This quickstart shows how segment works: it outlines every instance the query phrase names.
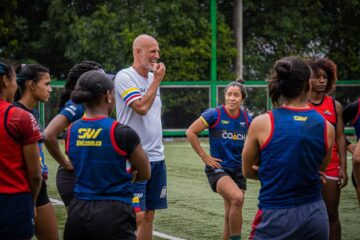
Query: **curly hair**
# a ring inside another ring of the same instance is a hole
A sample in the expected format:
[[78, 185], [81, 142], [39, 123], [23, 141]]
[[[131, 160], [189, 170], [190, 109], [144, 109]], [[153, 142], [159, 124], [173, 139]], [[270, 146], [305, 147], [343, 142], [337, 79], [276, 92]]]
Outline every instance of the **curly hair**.
[[325, 93], [328, 94], [334, 91], [335, 89], [335, 83], [337, 79], [337, 65], [331, 60], [327, 58], [321, 58], [311, 61], [309, 61], [309, 64], [312, 70], [312, 78], [317, 78], [319, 77], [321, 73], [320, 71], [322, 70], [326, 73], [327, 77], [327, 84], [325, 89]]
[[101, 70], [102, 66], [98, 63], [93, 61], [83, 61], [79, 63], [74, 65], [69, 71], [67, 75], [66, 83], [65, 84], [65, 88], [61, 95], [59, 104], [58, 108], [59, 112], [61, 109], [70, 98], [71, 94], [71, 93], [74, 89], [80, 76], [84, 73], [93, 70]]

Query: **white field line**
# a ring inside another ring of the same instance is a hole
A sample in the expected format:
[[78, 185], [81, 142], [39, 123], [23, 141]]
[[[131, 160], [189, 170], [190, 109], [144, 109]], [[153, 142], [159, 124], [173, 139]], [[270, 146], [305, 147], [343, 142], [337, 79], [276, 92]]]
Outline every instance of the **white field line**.
[[64, 206], [64, 203], [61, 201], [56, 199], [50, 198], [50, 200], [53, 204], [54, 205], [60, 205]]
[[[172, 147], [181, 148], [191, 148], [191, 147], [190, 143], [189, 145], [166, 145], [165, 149], [166, 148], [170, 148]], [[208, 144], [201, 144], [202, 147], [210, 147], [210, 145]]]
[[[186, 240], [184, 239], [183, 239], [171, 236], [160, 232], [154, 231], [153, 232], [153, 236], [156, 236], [164, 239], [173, 240]], [[54, 205], [60, 205], [64, 206], [64, 203], [61, 201], [56, 199], [50, 198], [50, 200], [53, 204]]]
[[162, 233], [155, 231], [153, 231], [153, 236], [156, 236], [164, 239], [173, 240], [186, 240], [184, 239], [175, 237]]

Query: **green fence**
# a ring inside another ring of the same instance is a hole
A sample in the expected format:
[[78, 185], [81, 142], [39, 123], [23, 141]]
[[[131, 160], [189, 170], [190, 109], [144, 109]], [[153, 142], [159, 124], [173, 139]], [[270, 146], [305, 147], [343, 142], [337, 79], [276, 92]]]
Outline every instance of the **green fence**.
[[[224, 96], [223, 92], [224, 88], [230, 81], [182, 81], [180, 82], [163, 82], [161, 85], [161, 93], [163, 105], [162, 124], [163, 122], [163, 133], [165, 137], [184, 137], [186, 129], [205, 109], [216, 106], [224, 102]], [[245, 85], [248, 93], [248, 98], [244, 104], [253, 117], [265, 112], [271, 108], [271, 104], [268, 95], [266, 81], [246, 81]], [[64, 85], [64, 81], [52, 81], [53, 91], [49, 100], [46, 104], [40, 104], [39, 108], [40, 112], [41, 122], [43, 126], [47, 125], [50, 121], [57, 113], [57, 107]], [[344, 106], [357, 99], [360, 95], [360, 80], [345, 80], [343, 81], [337, 81], [337, 88], [334, 97]], [[346, 134], [354, 134], [353, 130], [350, 126], [346, 126]], [[207, 135], [207, 131], [202, 134]]]

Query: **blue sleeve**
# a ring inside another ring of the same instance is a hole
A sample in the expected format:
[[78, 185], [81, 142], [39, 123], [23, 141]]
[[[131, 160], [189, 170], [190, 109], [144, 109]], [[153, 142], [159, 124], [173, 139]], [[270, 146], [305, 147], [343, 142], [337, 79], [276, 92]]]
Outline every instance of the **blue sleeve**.
[[82, 117], [85, 113], [85, 109], [83, 104], [74, 104], [74, 103], [70, 101], [65, 104], [65, 106], [61, 109], [62, 110], [58, 113], [64, 116], [68, 119], [69, 123], [71, 123]]
[[218, 117], [218, 113], [216, 109], [214, 108], [213, 108], [205, 110], [201, 115], [201, 118], [205, 124], [208, 127], [212, 125], [216, 122]]
[[41, 142], [42, 143], [44, 139], [44, 130], [41, 125], [40, 122], [40, 114], [38, 110], [38, 109], [35, 108], [31, 111], [37, 122], [39, 130], [41, 134], [42, 138], [39, 142]]

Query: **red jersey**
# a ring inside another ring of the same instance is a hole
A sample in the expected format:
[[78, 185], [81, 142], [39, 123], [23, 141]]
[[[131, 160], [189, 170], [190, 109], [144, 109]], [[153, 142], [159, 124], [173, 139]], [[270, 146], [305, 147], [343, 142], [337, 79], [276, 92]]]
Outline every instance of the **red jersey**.
[[27, 176], [25, 163], [23, 157], [22, 147], [29, 144], [36, 143], [41, 139], [41, 136], [35, 118], [28, 112], [16, 107], [0, 98], [0, 147], [0, 194], [10, 194], [27, 192], [31, 192], [29, 182]]
[[[337, 116], [335, 103], [335, 99], [332, 97], [325, 95], [324, 96], [321, 102], [317, 104], [315, 104], [309, 101], [308, 103], [309, 107], [316, 110], [318, 112], [328, 121], [336, 128], [337, 120]], [[338, 178], [339, 176], [340, 161], [339, 159], [338, 150], [336, 142], [335, 142], [332, 149], [332, 155], [331, 160], [325, 171], [326, 175], [331, 177]]]
[[337, 122], [337, 118], [335, 102], [334, 98], [330, 97], [331, 96], [324, 95], [324, 96], [321, 102], [317, 104], [315, 104], [309, 101], [308, 104], [310, 107], [314, 109], [318, 112], [328, 121], [336, 127]]

